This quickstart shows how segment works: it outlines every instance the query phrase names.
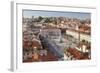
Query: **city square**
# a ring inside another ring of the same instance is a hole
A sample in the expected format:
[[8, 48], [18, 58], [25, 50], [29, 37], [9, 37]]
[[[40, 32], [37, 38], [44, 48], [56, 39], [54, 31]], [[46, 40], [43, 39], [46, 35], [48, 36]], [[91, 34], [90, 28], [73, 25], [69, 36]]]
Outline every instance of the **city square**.
[[23, 57], [23, 61], [24, 63], [31, 62], [39, 62], [56, 61], [63, 61], [80, 60], [90, 60], [91, 58], [91, 14], [89, 13], [70, 12], [64, 12], [46, 11], [33, 11], [23, 10], [22, 26], [23, 38]]

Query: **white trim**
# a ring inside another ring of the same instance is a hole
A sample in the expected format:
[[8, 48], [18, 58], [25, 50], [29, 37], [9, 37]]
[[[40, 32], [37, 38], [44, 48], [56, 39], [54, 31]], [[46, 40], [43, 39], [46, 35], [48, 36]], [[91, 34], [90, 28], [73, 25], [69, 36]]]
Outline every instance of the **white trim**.
[[16, 51], [17, 47], [16, 48], [17, 44], [16, 41], [17, 43], [16, 38], [17, 38], [16, 33], [17, 29], [16, 31], [16, 3], [15, 2], [11, 2], [11, 15], [12, 13], [11, 20], [12, 20], [11, 23], [11, 41], [12, 39], [11, 43], [11, 47], [12, 45], [11, 50], [11, 70], [14, 71], [17, 69], [17, 58], [15, 57], [17, 57], [16, 53], [18, 52]]
[[83, 5], [85, 6], [81, 5], [81, 6], [77, 4], [68, 3], [64, 2], [63, 4], [63, 2], [58, 4], [59, 3], [54, 3], [56, 2], [52, 3], [52, 5], [49, 3], [47, 3], [41, 2], [41, 4], [37, 2], [39, 1], [31, 1], [27, 0], [25, 1], [21, 0], [23, 1], [19, 0], [21, 1], [16, 1], [16, 3], [21, 4], [27, 4], [28, 6], [28, 4], [32, 5], [45, 6], [52, 6], [57, 7], [55, 6], [60, 7], [68, 7], [81, 8], [87, 8], [96, 9], [96, 7], [89, 5]]

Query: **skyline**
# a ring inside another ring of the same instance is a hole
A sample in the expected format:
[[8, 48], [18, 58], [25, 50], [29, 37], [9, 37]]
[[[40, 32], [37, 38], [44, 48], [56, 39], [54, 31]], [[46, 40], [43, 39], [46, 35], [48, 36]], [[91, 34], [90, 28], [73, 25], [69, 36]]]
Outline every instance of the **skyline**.
[[91, 19], [91, 13], [77, 12], [69, 12], [65, 11], [67, 12], [63, 11], [47, 11], [33, 10], [23, 10], [23, 17], [32, 17], [32, 16], [36, 17], [40, 16], [45, 17], [67, 17], [71, 18], [84, 19]]

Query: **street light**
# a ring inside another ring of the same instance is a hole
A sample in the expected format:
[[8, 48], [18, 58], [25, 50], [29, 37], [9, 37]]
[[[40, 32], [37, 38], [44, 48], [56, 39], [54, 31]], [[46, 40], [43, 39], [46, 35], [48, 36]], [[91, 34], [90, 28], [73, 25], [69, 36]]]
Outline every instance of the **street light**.
[[78, 23], [78, 32], [79, 36], [78, 34], [79, 45], [80, 47], [80, 27]]

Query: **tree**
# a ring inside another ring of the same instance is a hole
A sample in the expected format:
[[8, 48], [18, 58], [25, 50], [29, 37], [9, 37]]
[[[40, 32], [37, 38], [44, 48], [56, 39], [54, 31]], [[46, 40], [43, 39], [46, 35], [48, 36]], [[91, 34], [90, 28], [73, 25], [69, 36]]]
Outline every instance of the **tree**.
[[44, 18], [40, 16], [39, 16], [38, 18], [38, 22], [39, 22]]
[[51, 22], [50, 18], [46, 18], [45, 21], [46, 23]]

